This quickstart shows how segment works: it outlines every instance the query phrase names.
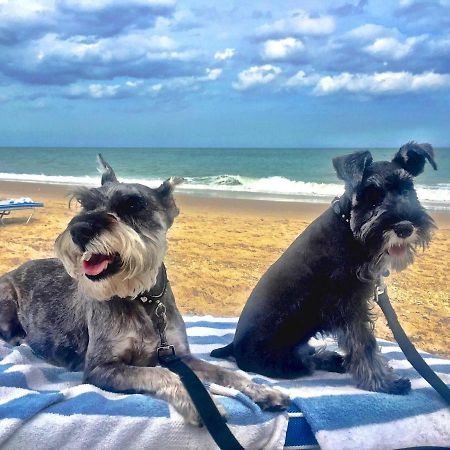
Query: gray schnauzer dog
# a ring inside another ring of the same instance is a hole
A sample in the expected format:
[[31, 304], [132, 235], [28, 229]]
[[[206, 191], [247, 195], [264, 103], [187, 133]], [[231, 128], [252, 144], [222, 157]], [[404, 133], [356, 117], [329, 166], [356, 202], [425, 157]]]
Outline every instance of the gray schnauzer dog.
[[152, 394], [171, 403], [188, 423], [200, 425], [200, 418], [178, 375], [158, 365], [156, 350], [159, 342], [154, 297], [166, 307], [167, 323], [166, 333], [168, 342], [174, 345], [177, 353], [197, 374], [202, 380], [236, 388], [247, 395], [264, 409], [284, 409], [289, 403], [288, 397], [280, 391], [253, 383], [245, 376], [229, 371], [195, 358], [190, 354], [185, 325], [176, 305], [163, 263], [167, 247], [166, 234], [179, 212], [172, 195], [174, 188], [181, 180], [174, 178], [167, 180], [156, 190], [143, 185], [119, 183], [110, 165], [99, 155], [102, 173], [101, 188], [78, 188], [73, 195], [81, 205], [81, 212], [71, 220], [67, 228], [56, 240], [55, 248], [58, 259], [44, 259], [31, 261], [0, 277], [0, 336], [8, 342], [17, 344], [24, 339], [36, 353], [53, 363], [84, 372], [84, 381], [105, 389], [120, 392], [136, 392]]
[[[333, 159], [333, 164], [339, 178], [345, 181], [345, 193], [301, 234], [263, 276], [254, 289], [240, 317], [234, 341], [226, 347], [214, 350], [211, 355], [217, 357], [234, 356], [240, 369], [278, 378], [295, 378], [318, 369], [339, 372], [350, 371], [359, 387], [368, 390], [396, 394], [406, 394], [410, 389], [410, 380], [396, 376], [379, 352], [373, 331], [373, 318], [371, 311], [374, 290], [384, 272], [388, 270], [401, 271], [413, 262], [416, 248], [428, 246], [435, 223], [418, 201], [412, 178], [422, 173], [426, 159], [437, 170], [431, 145], [411, 142], [401, 147], [391, 161], [374, 162], [369, 151], [363, 151]], [[307, 342], [319, 332], [336, 336], [345, 356], [326, 350], [316, 352]]]

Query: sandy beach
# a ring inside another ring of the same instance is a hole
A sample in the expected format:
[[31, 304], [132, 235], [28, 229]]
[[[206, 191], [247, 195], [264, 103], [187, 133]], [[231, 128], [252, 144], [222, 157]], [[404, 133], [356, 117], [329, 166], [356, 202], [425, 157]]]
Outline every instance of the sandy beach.
[[[204, 198], [176, 195], [181, 212], [169, 233], [169, 249], [166, 261], [169, 277], [182, 313], [238, 316], [250, 292], [265, 270], [274, 262], [301, 231], [329, 205], [316, 204]], [[392, 302], [405, 331], [419, 348], [450, 357], [449, 335], [450, 321], [450, 214], [443, 212], [432, 212], [438, 226], [431, 247], [424, 253], [419, 253], [415, 264], [402, 273], [392, 275], [387, 281]], [[9, 182], [0, 182], [0, 199], [26, 196], [45, 203], [45, 208], [37, 210], [29, 224], [25, 225], [26, 212], [17, 212], [5, 219], [5, 225], [0, 225], [0, 273], [5, 273], [30, 259], [53, 257], [53, 242], [76, 211], [76, 207], [68, 208], [67, 186]], [[393, 339], [381, 316], [376, 323], [378, 337]]]

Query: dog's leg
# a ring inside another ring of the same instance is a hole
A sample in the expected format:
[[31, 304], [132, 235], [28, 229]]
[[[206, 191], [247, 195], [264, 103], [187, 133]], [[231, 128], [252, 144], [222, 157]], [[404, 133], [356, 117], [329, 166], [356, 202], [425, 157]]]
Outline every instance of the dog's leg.
[[18, 318], [15, 298], [16, 292], [10, 281], [4, 279], [0, 281], [0, 337], [12, 345], [20, 345], [20, 344], [25, 336], [25, 332], [20, 323]]
[[256, 384], [243, 375], [225, 369], [196, 358], [192, 356], [187, 356], [182, 359], [202, 380], [208, 381], [220, 385], [234, 388], [244, 393], [249, 397], [263, 409], [278, 410], [287, 408], [290, 403], [290, 398], [279, 390], [264, 385]]
[[188, 423], [199, 426], [201, 425], [201, 419], [190, 397], [178, 375], [165, 368], [159, 367], [145, 367], [131, 366], [118, 362], [110, 362], [112, 363], [95, 366], [91, 368], [86, 367], [84, 381], [95, 385], [103, 389], [119, 392], [138, 392], [151, 394], [170, 403], [183, 417]]
[[396, 375], [379, 352], [370, 322], [364, 322], [352, 321], [339, 335], [338, 341], [340, 346], [347, 354], [345, 360], [348, 371], [351, 372], [357, 382], [358, 387], [371, 391], [382, 392], [401, 395], [408, 393], [411, 387], [409, 379], [400, 377]]

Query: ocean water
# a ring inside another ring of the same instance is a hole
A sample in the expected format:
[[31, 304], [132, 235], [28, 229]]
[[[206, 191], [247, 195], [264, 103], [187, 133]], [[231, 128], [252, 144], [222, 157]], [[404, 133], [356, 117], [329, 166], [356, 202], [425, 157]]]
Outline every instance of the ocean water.
[[[191, 195], [258, 199], [263, 200], [328, 202], [335, 196], [343, 193], [343, 183], [336, 177], [331, 161], [333, 157], [357, 150], [352, 148], [341, 149], [224, 148], [56, 148], [0, 148], [0, 180], [10, 180], [62, 184], [98, 185], [100, 180], [96, 164], [96, 154], [100, 152], [111, 164], [120, 180], [138, 182], [154, 187], [169, 176], [182, 176], [186, 181], [178, 187], [179, 191]], [[428, 164], [423, 174], [418, 177], [415, 184], [419, 197], [425, 206], [432, 209], [450, 209], [450, 148], [436, 148], [436, 159], [439, 171], [434, 171]], [[375, 160], [390, 160], [397, 150], [393, 149], [369, 149]]]

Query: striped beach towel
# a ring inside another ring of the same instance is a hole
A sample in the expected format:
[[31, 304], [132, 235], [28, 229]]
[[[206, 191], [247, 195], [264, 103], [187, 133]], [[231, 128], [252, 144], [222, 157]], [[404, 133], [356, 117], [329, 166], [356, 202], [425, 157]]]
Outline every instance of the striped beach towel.
[[[265, 449], [311, 449], [320, 447], [324, 449], [388, 449], [417, 446], [450, 446], [450, 411], [438, 396], [407, 362], [397, 345], [384, 341], [379, 341], [383, 352], [397, 372], [412, 379], [413, 393], [401, 397], [363, 391], [356, 388], [350, 375], [319, 372], [297, 380], [281, 381], [251, 374], [253, 380], [277, 386], [289, 393], [293, 401], [288, 413], [264, 413], [244, 395], [232, 389], [210, 384], [209, 389], [226, 408], [230, 427], [245, 448]], [[28, 346], [11, 347], [0, 340], [0, 447], [8, 449], [30, 449], [115, 449], [120, 448], [211, 449], [216, 448], [206, 430], [186, 425], [178, 414], [166, 402], [139, 394], [130, 395], [110, 393], [81, 382], [81, 374], [49, 365], [34, 355]], [[233, 362], [209, 358], [209, 351], [231, 341], [238, 319], [207, 316], [185, 316], [192, 352], [199, 357], [232, 370], [238, 370]], [[450, 361], [424, 353], [427, 362], [446, 382], [450, 384]], [[314, 340], [313, 344], [334, 350], [336, 344], [332, 340]]]

